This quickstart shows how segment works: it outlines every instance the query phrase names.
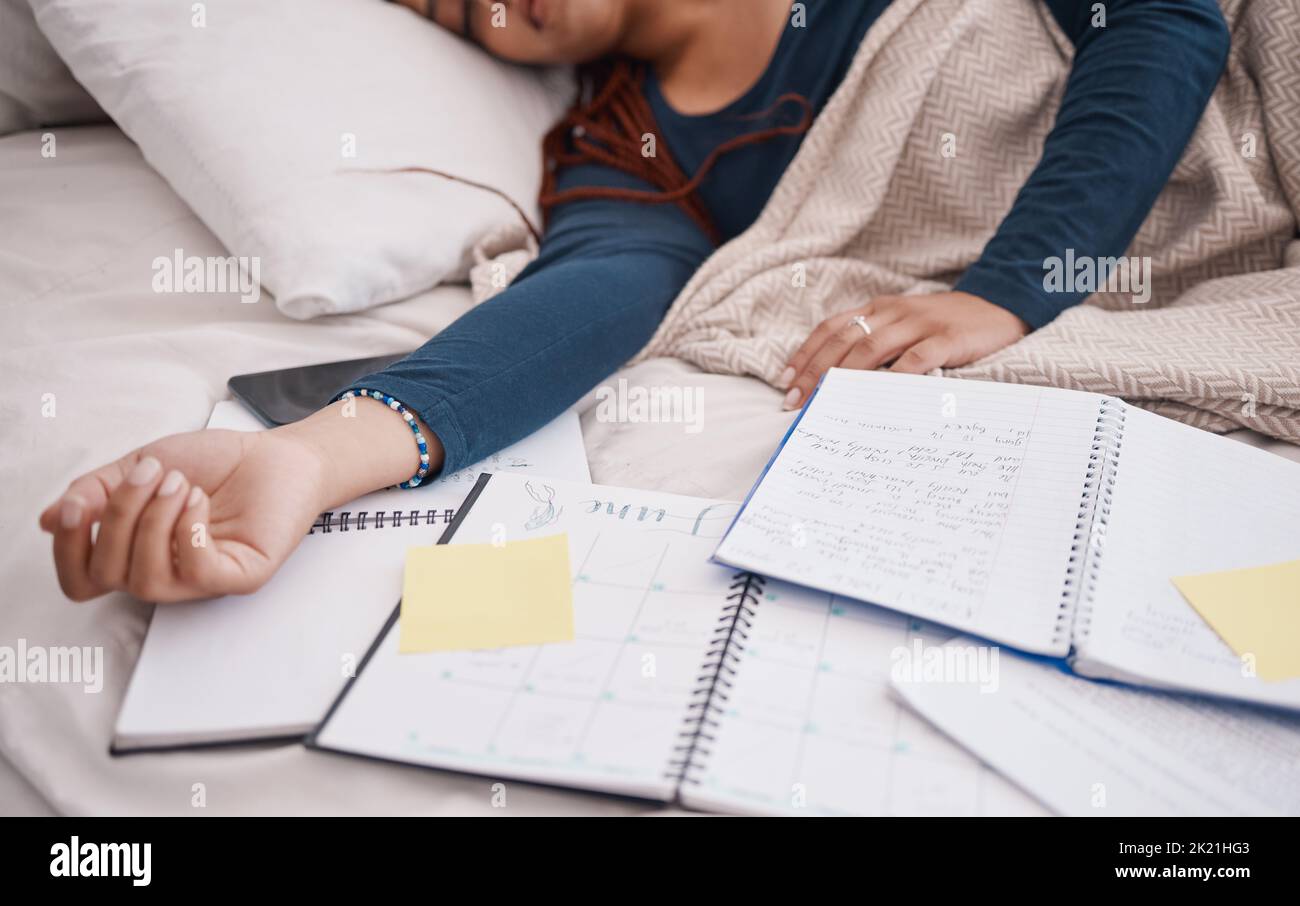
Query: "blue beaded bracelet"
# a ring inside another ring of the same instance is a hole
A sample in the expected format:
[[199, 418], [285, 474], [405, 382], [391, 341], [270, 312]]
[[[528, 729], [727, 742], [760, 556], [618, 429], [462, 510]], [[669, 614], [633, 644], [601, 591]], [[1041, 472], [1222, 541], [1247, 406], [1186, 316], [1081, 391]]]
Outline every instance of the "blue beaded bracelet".
[[420, 464], [414, 476], [408, 480], [395, 486], [402, 489], [411, 489], [420, 485], [430, 471], [430, 459], [427, 442], [414, 415], [399, 401], [393, 397], [376, 390], [348, 390], [336, 397], [335, 401], [362, 396], [366, 396], [383, 403], [402, 416], [414, 435], [418, 449]]

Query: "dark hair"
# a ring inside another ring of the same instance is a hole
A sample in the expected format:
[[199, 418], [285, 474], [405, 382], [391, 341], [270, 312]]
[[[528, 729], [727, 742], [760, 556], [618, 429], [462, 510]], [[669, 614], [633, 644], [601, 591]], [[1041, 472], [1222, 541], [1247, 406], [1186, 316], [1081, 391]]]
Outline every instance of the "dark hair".
[[[544, 175], [539, 200], [545, 222], [554, 206], [575, 200], [601, 198], [652, 204], [676, 203], [695, 221], [716, 246], [722, 239], [696, 189], [723, 154], [779, 136], [802, 134], [811, 126], [812, 111], [808, 101], [798, 94], [784, 94], [768, 109], [751, 118], [764, 118], [786, 103], [797, 103], [803, 109], [799, 123], [765, 128], [731, 138], [713, 149], [692, 177], [687, 177], [662, 141], [658, 141], [654, 156], [643, 156], [643, 135], [660, 135], [655, 117], [643, 90], [645, 66], [622, 57], [586, 65], [579, 69], [580, 92], [577, 101], [543, 140]], [[658, 191], [593, 186], [556, 190], [559, 169], [582, 163], [600, 163], [630, 174], [654, 186]]]

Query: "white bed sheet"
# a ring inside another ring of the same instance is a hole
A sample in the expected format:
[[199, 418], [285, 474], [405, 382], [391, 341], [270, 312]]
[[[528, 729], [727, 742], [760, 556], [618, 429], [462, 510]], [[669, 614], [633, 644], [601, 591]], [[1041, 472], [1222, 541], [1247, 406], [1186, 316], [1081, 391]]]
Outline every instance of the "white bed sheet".
[[[500, 813], [490, 805], [490, 780], [368, 763], [304, 750], [298, 746], [109, 758], [106, 743], [149, 618], [149, 608], [122, 594], [77, 606], [60, 595], [50, 561], [48, 540], [36, 527], [37, 514], [76, 475], [159, 435], [201, 427], [231, 374], [415, 348], [469, 306], [465, 287], [445, 287], [363, 314], [302, 323], [281, 316], [269, 299], [242, 305], [234, 295], [156, 295], [151, 289], [153, 258], [181, 247], [187, 255], [225, 255], [223, 247], [143, 160], [133, 144], [112, 126], [57, 130], [57, 157], [42, 158], [40, 132], [0, 138], [0, 380], [0, 538], [0, 644], [103, 645], [106, 679], [102, 693], [88, 694], [73, 686], [0, 683], [0, 813], [192, 813], [193, 784], [204, 783], [208, 813]], [[719, 454], [717, 430], [687, 435], [679, 425], [609, 425], [586, 413], [584, 425], [595, 480], [705, 495], [741, 496], [790, 420], [777, 406], [778, 395], [754, 381], [700, 375], [690, 383], [705, 388], [705, 424], [735, 424], [736, 436], [758, 439]], [[634, 814], [657, 810], [637, 802], [511, 783], [507, 813]], [[689, 370], [677, 362], [645, 363], [632, 379], [642, 383], [681, 382]], [[54, 394], [55, 418], [42, 417], [45, 394]]]
[[[268, 298], [248, 306], [229, 295], [156, 295], [151, 288], [153, 258], [181, 247], [187, 254], [225, 255], [223, 248], [114, 127], [57, 129], [57, 157], [42, 158], [39, 132], [0, 138], [0, 451], [0, 644], [103, 645], [106, 654], [104, 691], [90, 695], [77, 686], [0, 683], [0, 813], [194, 814], [195, 784], [203, 784], [207, 814], [296, 813], [501, 814], [491, 806], [490, 779], [363, 762], [288, 745], [111, 758], [106, 752], [113, 722], [149, 619], [149, 607], [120, 594], [79, 606], [66, 601], [59, 591], [37, 515], [74, 476], [159, 435], [201, 427], [231, 374], [412, 349], [468, 307], [467, 290], [447, 286], [364, 314], [304, 323], [282, 317]], [[622, 373], [633, 385], [689, 385], [701, 393], [704, 432], [688, 433], [681, 425], [607, 423], [589, 406], [582, 421], [594, 481], [734, 499], [743, 496], [794, 416], [779, 411], [780, 394], [754, 380], [701, 374], [676, 361], [656, 359]], [[623, 815], [666, 812], [635, 801], [511, 783], [507, 814]], [[1244, 438], [1300, 459], [1300, 450], [1241, 433]], [[42, 416], [46, 394], [54, 394], [55, 418]]]

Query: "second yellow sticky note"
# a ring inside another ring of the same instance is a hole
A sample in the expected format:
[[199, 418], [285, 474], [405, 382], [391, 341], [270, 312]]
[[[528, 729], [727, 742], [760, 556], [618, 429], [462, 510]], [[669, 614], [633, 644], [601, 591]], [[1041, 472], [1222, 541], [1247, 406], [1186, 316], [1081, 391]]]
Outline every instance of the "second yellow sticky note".
[[1267, 681], [1280, 681], [1300, 677], [1300, 567], [1300, 560], [1265, 566], [1178, 577], [1172, 580], [1187, 601], [1237, 654], [1254, 658], [1257, 675]]
[[567, 535], [563, 534], [502, 544], [452, 544], [408, 549], [399, 622], [399, 652], [404, 653], [482, 649], [572, 641], [574, 637], [572, 590]]

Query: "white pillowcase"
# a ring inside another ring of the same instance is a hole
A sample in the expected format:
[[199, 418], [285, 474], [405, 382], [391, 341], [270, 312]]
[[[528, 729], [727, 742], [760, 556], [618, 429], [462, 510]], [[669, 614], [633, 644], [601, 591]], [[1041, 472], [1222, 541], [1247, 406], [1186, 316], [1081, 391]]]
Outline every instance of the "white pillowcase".
[[38, 28], [27, 0], [0, 0], [0, 136], [41, 126], [103, 121], [106, 117], [91, 97], [76, 81]]
[[520, 218], [507, 201], [491, 191], [433, 175], [371, 171], [414, 166], [434, 169], [499, 190], [534, 220], [541, 173], [541, 139], [573, 97], [572, 75], [566, 71], [526, 69], [505, 64], [398, 5], [371, 0], [228, 0], [207, 3], [160, 0], [30, 0], [40, 26], [77, 78], [141, 149], [145, 157], [235, 255], [259, 257], [261, 280], [283, 312], [295, 318], [353, 312], [411, 295], [438, 283], [466, 276], [472, 246], [492, 229]]

